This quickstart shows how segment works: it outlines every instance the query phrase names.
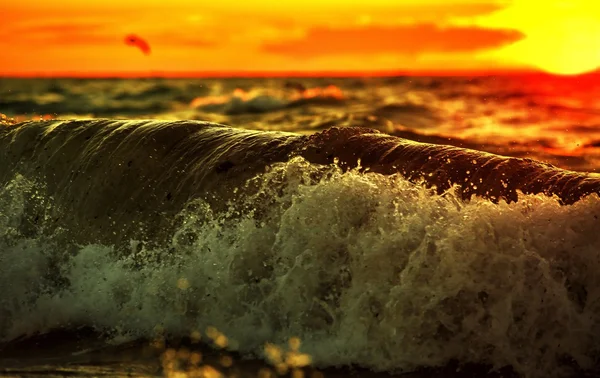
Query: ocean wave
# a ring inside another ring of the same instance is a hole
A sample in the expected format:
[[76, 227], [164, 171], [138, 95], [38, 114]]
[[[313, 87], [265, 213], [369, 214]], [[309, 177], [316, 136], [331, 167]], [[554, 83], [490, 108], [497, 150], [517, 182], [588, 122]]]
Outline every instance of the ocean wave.
[[149, 97], [160, 96], [170, 98], [175, 94], [174, 87], [164, 84], [160, 84], [150, 85], [140, 90], [124, 90], [114, 95], [113, 98], [117, 100], [129, 100], [133, 99], [138, 100], [143, 100]]
[[240, 88], [235, 89], [231, 95], [206, 96], [198, 97], [191, 102], [190, 106], [208, 112], [218, 112], [229, 115], [235, 115], [249, 113], [264, 113], [282, 109], [306, 105], [338, 105], [342, 104], [345, 97], [340, 89], [333, 85], [322, 88], [321, 87], [307, 88], [301, 86], [288, 84], [287, 88], [296, 90], [290, 94], [288, 93], [276, 93], [270, 94], [260, 90], [246, 91]]
[[500, 77], [471, 78], [411, 77], [385, 78], [293, 78], [270, 79], [265, 78], [195, 79], [31, 79], [0, 79], [0, 111], [20, 121], [31, 119], [103, 117], [176, 120], [197, 119], [233, 125], [244, 128], [309, 133], [335, 126], [362, 126], [396, 134], [397, 129], [410, 130], [416, 134], [466, 141], [460, 145], [517, 157], [529, 156], [569, 169], [596, 172], [600, 164], [600, 155], [594, 147], [576, 149], [577, 145], [591, 146], [598, 138], [592, 126], [598, 124], [597, 99], [593, 86], [574, 79], [558, 79], [522, 76]]
[[[590, 194], [600, 192], [600, 176], [567, 171], [529, 159], [508, 158], [477, 151], [441, 145], [425, 144], [398, 138], [365, 128], [332, 128], [309, 136], [287, 133], [244, 130], [202, 122], [189, 121], [113, 120], [97, 120], [33, 121], [0, 129], [0, 158], [4, 163], [0, 169], [0, 179], [5, 182], [17, 173], [43, 181], [50, 196], [68, 212], [72, 212], [69, 228], [82, 230], [85, 238], [112, 230], [126, 240], [133, 236], [132, 231], [137, 229], [136, 222], [147, 221], [149, 210], [158, 221], [162, 214], [172, 215], [181, 210], [180, 206], [195, 196], [215, 195], [218, 188], [218, 198], [232, 198], [232, 190], [273, 163], [286, 161], [293, 156], [300, 156], [315, 164], [328, 165], [336, 163], [346, 170], [357, 167], [381, 174], [399, 174], [414, 182], [420, 182], [442, 194], [455, 189], [461, 198], [468, 199], [474, 195], [497, 201], [517, 201], [519, 193], [555, 196], [561, 203], [571, 204]], [[161, 235], [162, 225], [157, 221], [152, 234]], [[113, 229], [114, 222], [128, 225], [126, 229]]]
[[572, 172], [530, 160], [507, 158], [467, 149], [409, 141], [362, 128], [334, 128], [312, 135], [242, 130], [203, 122], [177, 121], [80, 120], [27, 122], [0, 129], [0, 252], [4, 263], [0, 265], [1, 304], [0, 335], [4, 340], [59, 327], [90, 326], [116, 337], [153, 337], [157, 324], [173, 336], [214, 325], [236, 342], [239, 351], [256, 354], [265, 341], [280, 342], [297, 335], [317, 366], [357, 365], [380, 371], [405, 371], [457, 361], [511, 367], [527, 377], [558, 376], [566, 366], [560, 361], [571, 360], [583, 368], [591, 368], [599, 353], [600, 283], [597, 278], [600, 244], [596, 230], [600, 208], [600, 177]]
[[425, 105], [406, 102], [407, 103], [392, 103], [381, 106], [373, 111], [373, 115], [379, 117], [389, 120], [395, 124], [410, 126], [415, 129], [432, 128], [436, 128], [442, 122], [442, 118], [438, 115], [434, 109]]
[[138, 79], [134, 80], [102, 79], [93, 80], [77, 79], [43, 80], [5, 80], [1, 80], [0, 91], [0, 112], [8, 113], [14, 116], [37, 114], [58, 114], [62, 116], [69, 114], [122, 117], [159, 114], [187, 104], [197, 96], [210, 93], [211, 89], [196, 80], [192, 82], [172, 80], [152, 80]]

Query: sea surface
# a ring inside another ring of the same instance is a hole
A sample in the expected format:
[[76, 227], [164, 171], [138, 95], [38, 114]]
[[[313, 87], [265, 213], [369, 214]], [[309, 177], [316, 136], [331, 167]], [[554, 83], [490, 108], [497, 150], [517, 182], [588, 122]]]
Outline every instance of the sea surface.
[[0, 171], [0, 373], [9, 376], [219, 376], [368, 377], [570, 377], [599, 376], [600, 337], [600, 76], [573, 76], [517, 75], [482, 77], [443, 77], [226, 79], [0, 79]]

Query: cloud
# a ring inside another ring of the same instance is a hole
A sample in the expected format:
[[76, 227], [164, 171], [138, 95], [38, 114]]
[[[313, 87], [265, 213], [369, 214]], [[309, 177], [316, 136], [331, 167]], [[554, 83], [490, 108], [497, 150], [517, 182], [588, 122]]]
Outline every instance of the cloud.
[[431, 24], [419, 24], [388, 27], [376, 26], [348, 28], [332, 28], [322, 27], [309, 29], [306, 35], [300, 39], [263, 44], [261, 49], [265, 52], [303, 58], [330, 55], [361, 55], [383, 53], [392, 53], [410, 55], [417, 55], [425, 53], [457, 53], [470, 52], [491, 49], [510, 44], [523, 39], [524, 35], [518, 31], [509, 29], [491, 29], [476, 27], [450, 27], [444, 28]]
[[20, 32], [31, 34], [78, 34], [93, 31], [98, 31], [104, 29], [109, 25], [106, 24], [89, 22], [91, 23], [52, 23], [36, 25], [31, 25], [17, 29]]
[[[18, 25], [11, 30], [7, 30], [4, 35], [9, 36], [14, 43], [29, 44], [43, 44], [49, 46], [55, 45], [60, 46], [87, 46], [120, 45], [126, 32], [119, 24], [91, 22], [65, 23], [60, 22], [34, 25]], [[216, 45], [215, 41], [205, 38], [196, 36], [192, 31], [186, 33], [185, 29], [177, 28], [177, 31], [168, 30], [164, 31], [148, 31], [143, 34], [153, 41], [155, 45], [194, 48], [210, 47]], [[134, 24], [130, 29], [136, 29]]]
[[119, 41], [121, 36], [119, 34], [110, 32], [111, 24], [96, 23], [92, 22], [66, 23], [57, 22], [55, 23], [24, 25], [15, 25], [12, 29], [6, 30], [6, 33], [14, 43], [56, 45], [83, 45], [106, 44], [111, 44]]

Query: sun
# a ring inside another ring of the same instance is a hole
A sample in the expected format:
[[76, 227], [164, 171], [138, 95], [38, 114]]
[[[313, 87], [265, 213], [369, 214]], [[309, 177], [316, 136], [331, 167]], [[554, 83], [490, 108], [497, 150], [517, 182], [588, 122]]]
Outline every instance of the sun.
[[600, 30], [592, 32], [593, 27], [586, 28], [581, 24], [576, 27], [555, 28], [537, 33], [533, 33], [524, 40], [516, 44], [508, 51], [515, 60], [524, 64], [530, 65], [547, 72], [562, 75], [576, 75], [592, 71], [600, 68]]
[[576, 75], [592, 71], [600, 68], [600, 2], [580, 0], [563, 1], [557, 0], [538, 1], [534, 0], [516, 0], [513, 4], [505, 9], [480, 20], [478, 24], [489, 27], [497, 27], [517, 29], [525, 35], [524, 39], [514, 44], [489, 53], [491, 57], [514, 64], [533, 67], [549, 73], [563, 75]]

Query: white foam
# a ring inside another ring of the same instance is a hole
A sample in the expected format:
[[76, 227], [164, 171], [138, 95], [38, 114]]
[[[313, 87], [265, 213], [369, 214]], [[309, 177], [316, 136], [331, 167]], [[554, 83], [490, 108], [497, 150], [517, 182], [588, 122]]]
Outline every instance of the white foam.
[[450, 359], [501, 366], [511, 365], [519, 372], [531, 377], [559, 375], [559, 359], [567, 355], [588, 368], [600, 345], [596, 336], [600, 322], [600, 235], [597, 230], [600, 201], [592, 195], [571, 206], [561, 206], [552, 198], [525, 195], [517, 204], [496, 204], [477, 199], [465, 204], [448, 195], [442, 198], [395, 175], [344, 173], [329, 167], [324, 179], [318, 179], [317, 168], [298, 158], [257, 177], [258, 195], [238, 199], [227, 214], [215, 214], [199, 199], [180, 216], [186, 221], [166, 248], [149, 252], [132, 241], [132, 254], [118, 256], [110, 246], [86, 245], [67, 251], [53, 247], [51, 237], [15, 238], [8, 224], [21, 216], [16, 188], [24, 184], [18, 180], [0, 194], [1, 213], [13, 216], [1, 218], [0, 275], [2, 314], [0, 334], [5, 339], [58, 326], [89, 325], [130, 337], [152, 336], [158, 324], [171, 333], [184, 334], [213, 325], [234, 340], [242, 351], [259, 353], [265, 341], [282, 342], [295, 335], [303, 340], [302, 351], [310, 354], [319, 366], [355, 364], [378, 370], [404, 370], [446, 364]]

